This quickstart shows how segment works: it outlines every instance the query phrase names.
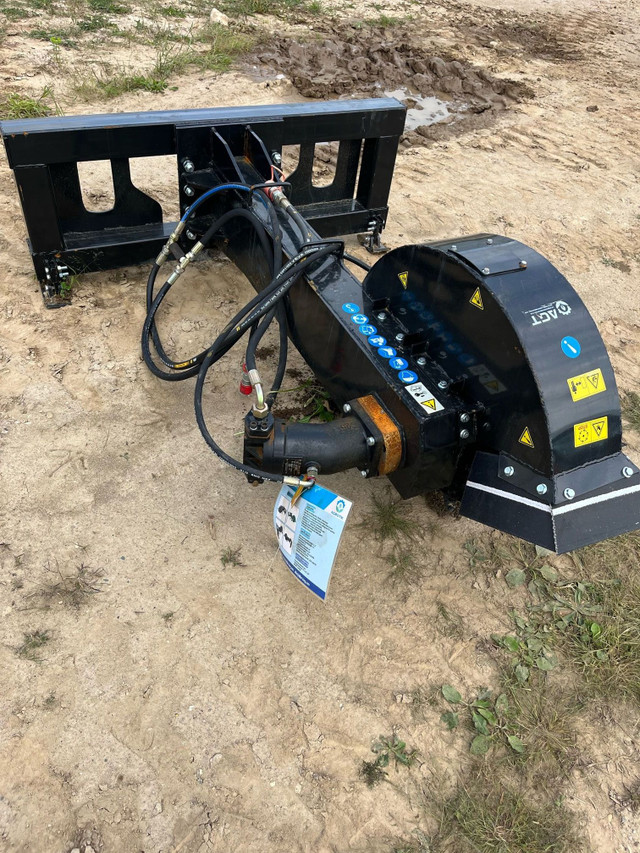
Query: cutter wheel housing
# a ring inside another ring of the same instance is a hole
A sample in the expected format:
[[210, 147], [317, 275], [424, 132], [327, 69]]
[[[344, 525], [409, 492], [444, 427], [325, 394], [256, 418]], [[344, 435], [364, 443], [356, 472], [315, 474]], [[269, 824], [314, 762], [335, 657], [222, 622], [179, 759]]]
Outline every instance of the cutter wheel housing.
[[[525, 244], [499, 235], [483, 234], [397, 248], [384, 254], [372, 267], [349, 255], [338, 235], [358, 232], [370, 253], [385, 252], [380, 237], [388, 212], [388, 194], [406, 109], [395, 99], [8, 121], [0, 125], [21, 198], [35, 270], [48, 308], [63, 305], [66, 278], [80, 272], [151, 261], [141, 348], [149, 369], [164, 381], [195, 379], [195, 412], [203, 437], [213, 452], [254, 481], [269, 480], [310, 487], [318, 476], [355, 468], [365, 477], [387, 476], [404, 499], [437, 489], [460, 501], [461, 514], [560, 553], [638, 528], [640, 524], [640, 472], [622, 452], [620, 403], [610, 361], [596, 326], [575, 290], [550, 262]], [[166, 353], [155, 323], [167, 293], [199, 253], [215, 247], [223, 250], [253, 284], [257, 295], [227, 323], [205, 351], [175, 360]], [[202, 402], [204, 384], [218, 361], [232, 350], [243, 367], [241, 390], [254, 398], [245, 422], [242, 461], [223, 451], [209, 431]], [[295, 424], [273, 416], [272, 410], [285, 372], [290, 340], [344, 414], [330, 424]], [[129, 167], [131, 157], [176, 155], [182, 216], [178, 223], [164, 223], [160, 205], [132, 184]], [[110, 159], [116, 200], [111, 212], [87, 212], [82, 201], [77, 162]], [[334, 179], [328, 187], [313, 186], [314, 145], [327, 140], [339, 143]], [[279, 326], [279, 359], [274, 381], [265, 385], [256, 356], [260, 341], [273, 322]], [[281, 169], [284, 145], [300, 145], [299, 165], [287, 176]], [[354, 264], [366, 270], [363, 282], [350, 271]]]

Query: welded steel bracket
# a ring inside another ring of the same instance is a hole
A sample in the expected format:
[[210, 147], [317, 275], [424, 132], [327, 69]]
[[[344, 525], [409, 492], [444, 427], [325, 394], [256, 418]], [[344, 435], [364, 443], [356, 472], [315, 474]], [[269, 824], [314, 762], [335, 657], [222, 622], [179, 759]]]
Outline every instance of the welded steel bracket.
[[[288, 179], [291, 185], [290, 199], [313, 228], [323, 237], [367, 231], [372, 220], [386, 224], [388, 198], [399, 139], [404, 127], [405, 107], [393, 98], [348, 101], [85, 116], [54, 117], [0, 122], [0, 130], [20, 194], [33, 262], [46, 302], [54, 308], [70, 275], [146, 262], [156, 256], [176, 224], [164, 221], [160, 203], [131, 183], [130, 159], [175, 154], [182, 212], [189, 205], [188, 175], [183, 166], [187, 159], [198, 168], [216, 168], [216, 156], [201, 163], [213, 131], [223, 149], [225, 141], [250, 129], [272, 155], [281, 155], [283, 146], [300, 145], [298, 165]], [[113, 183], [114, 205], [110, 211], [88, 212], [83, 202], [78, 162], [110, 160]], [[334, 180], [327, 186], [316, 186], [312, 177], [316, 144], [339, 141]]]

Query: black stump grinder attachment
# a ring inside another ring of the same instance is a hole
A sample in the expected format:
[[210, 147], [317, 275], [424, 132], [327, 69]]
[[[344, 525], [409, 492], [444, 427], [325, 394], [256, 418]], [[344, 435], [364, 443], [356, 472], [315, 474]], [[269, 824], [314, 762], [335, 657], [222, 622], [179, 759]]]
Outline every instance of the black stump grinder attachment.
[[[20, 195], [34, 264], [47, 306], [63, 305], [70, 275], [152, 261], [142, 342], [144, 359], [154, 374], [166, 380], [194, 378], [197, 422], [210, 448], [253, 481], [269, 480], [307, 486], [318, 476], [356, 467], [366, 477], [387, 475], [403, 499], [438, 489], [461, 501], [460, 514], [562, 553], [640, 527], [640, 472], [622, 452], [620, 407], [614, 374], [599, 332], [576, 291], [552, 264], [527, 245], [499, 235], [483, 234], [397, 248], [385, 254], [371, 268], [347, 254], [338, 234], [360, 233], [369, 251], [379, 251], [398, 142], [404, 126], [405, 108], [393, 99], [4, 121], [1, 130]], [[166, 293], [202, 249], [221, 248], [253, 284], [257, 295], [230, 321], [207, 350], [176, 362], [165, 352], [154, 321]], [[209, 369], [248, 332], [241, 389], [255, 397], [246, 419], [243, 462], [225, 454], [208, 431], [202, 405], [203, 385]], [[289, 338], [345, 416], [327, 424], [289, 423], [271, 413], [286, 365]], [[164, 222], [159, 203], [132, 184], [129, 167], [131, 157], [176, 155], [182, 216], [179, 222]], [[110, 212], [88, 212], [83, 203], [77, 162], [101, 160], [111, 162], [115, 202]], [[256, 362], [257, 346], [273, 320], [280, 326], [280, 352], [275, 380], [267, 393]], [[315, 145], [336, 143], [335, 175], [330, 186], [313, 185]], [[281, 169], [284, 146], [300, 146], [297, 166], [287, 177]], [[362, 282], [345, 267], [354, 263], [368, 270]]]

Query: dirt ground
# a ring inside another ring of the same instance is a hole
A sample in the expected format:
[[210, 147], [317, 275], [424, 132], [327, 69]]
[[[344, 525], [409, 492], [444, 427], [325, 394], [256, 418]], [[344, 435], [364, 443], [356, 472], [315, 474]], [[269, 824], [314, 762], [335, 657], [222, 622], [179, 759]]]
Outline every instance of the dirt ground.
[[[90, 845], [96, 853], [388, 851], [417, 826], [429, 831], [429, 817], [408, 793], [408, 774], [390, 772], [392, 784], [369, 789], [357, 774], [376, 737], [395, 728], [422, 756], [410, 773], [426, 790], [437, 778], [449, 785], [468, 760], [467, 746], [440, 725], [440, 707], [416, 710], [401, 697], [448, 682], [470, 691], [496, 681], [496, 667], [481, 641], [510, 627], [504, 582], [470, 565], [463, 544], [487, 531], [469, 520], [441, 521], [421, 498], [411, 502], [412, 515], [422, 527], [420, 584], [389, 585], [387, 561], [357, 523], [386, 482], [364, 481], [353, 471], [326, 478], [325, 484], [355, 503], [324, 605], [290, 577], [278, 555], [271, 519], [276, 487], [252, 487], [208, 452], [194, 421], [191, 383], [163, 384], [150, 375], [139, 356], [146, 269], [130, 268], [82, 277], [68, 309], [45, 311], [33, 273], [12, 174], [4, 160], [0, 172], [0, 670], [0, 850], [15, 853], [64, 853]], [[389, 86], [410, 86], [412, 74], [430, 74], [429, 57], [474, 67], [475, 79], [490, 88], [489, 106], [431, 135], [406, 138], [398, 158], [384, 240], [388, 246], [487, 230], [514, 236], [542, 252], [569, 278], [599, 325], [622, 389], [636, 389], [640, 373], [639, 210], [638, 206], [640, 3], [505, 0], [465, 2], [384, 5], [387, 15], [417, 15], [402, 38], [420, 46], [423, 72], [406, 63]], [[640, 824], [614, 804], [640, 778], [638, 721], [633, 709], [620, 705], [582, 718], [579, 761], [565, 783], [565, 802], [577, 817], [590, 849], [602, 853], [640, 851]], [[350, 92], [337, 72], [314, 82], [313, 66], [286, 49], [259, 50], [251, 61], [225, 75], [192, 71], [179, 78], [177, 91], [125, 94], [108, 104], [72, 103], [64, 111], [78, 113], [280, 102], [367, 92], [365, 79]], [[250, 296], [251, 288], [226, 260], [203, 261], [173, 299], [175, 346], [196, 352]], [[39, 90], [53, 72], [37, 65], [50, 46], [25, 39], [25, 22], [12, 22], [0, 47], [2, 87]], [[211, 426], [227, 448], [236, 449], [245, 400], [239, 396], [237, 358], [222, 363], [207, 393]], [[175, 176], [142, 162], [138, 184], [155, 191], [168, 210], [175, 205]], [[81, 567], [96, 591], [77, 605], [47, 589]], [[16, 654], [27, 631], [49, 634], [35, 661]], [[460, 617], [461, 633], [438, 630], [439, 604]], [[221, 553], [240, 547], [243, 566], [222, 565]], [[628, 453], [640, 462], [639, 435], [627, 432]], [[352, 17], [358, 10], [341, 4], [338, 15]]]

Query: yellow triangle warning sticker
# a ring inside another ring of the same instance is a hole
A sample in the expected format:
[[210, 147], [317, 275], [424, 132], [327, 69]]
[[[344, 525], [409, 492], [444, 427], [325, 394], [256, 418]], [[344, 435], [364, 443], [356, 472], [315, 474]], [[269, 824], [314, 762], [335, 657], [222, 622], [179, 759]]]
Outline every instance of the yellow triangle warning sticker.
[[603, 430], [606, 425], [606, 418], [598, 421], [594, 420], [591, 425], [595, 433], [599, 437], [597, 438], [601, 437]]
[[485, 383], [485, 387], [490, 390], [493, 391], [497, 392], [499, 389], [499, 384], [497, 380], [492, 380], [490, 381]]
[[588, 381], [592, 384], [594, 388], [598, 388], [599, 381], [601, 377], [600, 370], [598, 372], [588, 375]]
[[519, 439], [519, 443], [521, 443], [531, 448], [534, 448], [534, 444], [528, 427], [525, 427]]
[[403, 287], [406, 291], [408, 279], [408, 271], [405, 271], [398, 274], [398, 277]]
[[469, 301], [473, 305], [481, 310], [484, 310], [483, 300], [481, 294], [480, 289], [478, 286]]
[[436, 410], [436, 403], [435, 399], [431, 398], [431, 399], [423, 401], [422, 402], [421, 404], [434, 410]]

